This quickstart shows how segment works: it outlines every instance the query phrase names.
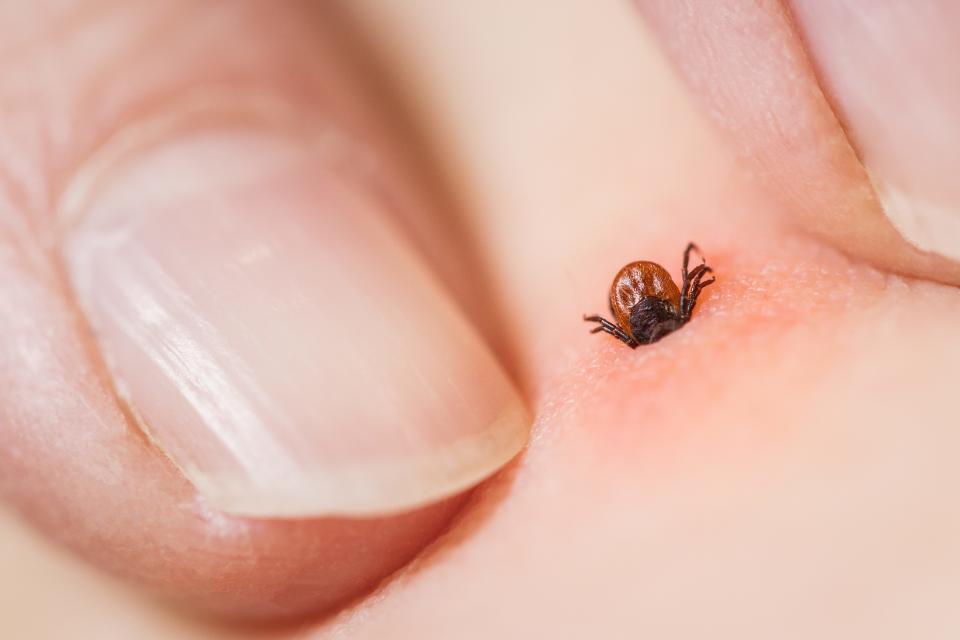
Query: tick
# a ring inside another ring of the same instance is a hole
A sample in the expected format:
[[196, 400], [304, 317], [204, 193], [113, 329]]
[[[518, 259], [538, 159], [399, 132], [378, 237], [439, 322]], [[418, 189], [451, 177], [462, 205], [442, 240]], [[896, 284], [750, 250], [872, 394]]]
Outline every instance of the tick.
[[667, 271], [659, 264], [647, 261], [632, 262], [621, 268], [614, 279], [609, 293], [610, 310], [616, 324], [598, 315], [584, 316], [585, 321], [600, 323], [590, 333], [604, 332], [614, 336], [632, 348], [645, 344], [653, 343], [687, 323], [690, 319], [698, 298], [704, 288], [715, 282], [715, 276], [703, 281], [704, 276], [713, 272], [701, 255], [701, 264], [688, 271], [689, 258], [692, 251], [699, 251], [695, 244], [691, 243], [684, 250], [682, 268], [682, 285], [679, 289]]

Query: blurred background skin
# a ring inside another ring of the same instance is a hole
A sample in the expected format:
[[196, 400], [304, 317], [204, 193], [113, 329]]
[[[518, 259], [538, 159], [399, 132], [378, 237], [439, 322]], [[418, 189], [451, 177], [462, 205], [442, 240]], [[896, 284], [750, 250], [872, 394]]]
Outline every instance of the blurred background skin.
[[[185, 77], [198, 70], [172, 62], [189, 25], [205, 25], [197, 55], [214, 62], [235, 47], [261, 51], [263, 60], [288, 59], [274, 51], [315, 51], [280, 26], [309, 24], [351, 43], [323, 63], [334, 69], [363, 50], [372, 83], [385, 85], [370, 128], [413, 142], [383, 155], [411, 153], [409, 180], [442, 213], [404, 227], [517, 382], [535, 417], [529, 446], [517, 460], [473, 494], [446, 533], [374, 592], [289, 628], [215, 623], [157, 602], [137, 587], [103, 575], [8, 512], [0, 521], [0, 633], [9, 638], [197, 638], [792, 637], [949, 638], [960, 632], [955, 596], [960, 578], [956, 386], [960, 373], [958, 267], [948, 257], [922, 252], [897, 234], [905, 215], [871, 184], [908, 183], [915, 202], [937, 201], [938, 215], [959, 210], [935, 181], [957, 158], [900, 139], [918, 113], [933, 116], [957, 95], [937, 64], [957, 58], [919, 50], [930, 44], [908, 29], [959, 29], [946, 3], [917, 3], [919, 19], [868, 43], [842, 31], [850, 47], [884, 45], [900, 58], [929, 60], [904, 89], [892, 68], [891, 88], [925, 92], [908, 119], [889, 96], [878, 95], [871, 118], [891, 121], [888, 132], [861, 118], [862, 95], [848, 95], [831, 55], [850, 61], [877, 57], [835, 46], [838, 16], [820, 15], [809, 4], [624, 2], [492, 3], [360, 1], [325, 9], [298, 3], [165, 3], [161, 11], [109, 2], [7, 4], [0, 14], [1, 41], [9, 43], [0, 78], [10, 134], [1, 145], [8, 186], [50, 164], [43, 141], [83, 138], [83, 118], [25, 120], [31, 95], [44, 106], [124, 77]], [[681, 251], [688, 240], [697, 240], [718, 275], [690, 325], [661, 343], [634, 351], [585, 330], [580, 314], [604, 311], [608, 280], [627, 261], [652, 258], [676, 275]], [[95, 538], [59, 529], [43, 516], [44, 493], [19, 487], [58, 473], [42, 459], [2, 485], [20, 511], [96, 563], [116, 571], [114, 550], [84, 548]], [[243, 561], [234, 548], [218, 556], [184, 526], [172, 572], [127, 576], [159, 590], [204, 593], [207, 575], [176, 568]], [[275, 588], [269, 553], [243, 575], [254, 590]], [[75, 498], [91, 519], [117, 505], [85, 502], [85, 486], [69, 486], [54, 499]], [[154, 52], [116, 57], [109, 47], [119, 33], [125, 43], [150, 42]], [[442, 522], [462, 504], [456, 500], [428, 511], [421, 522]], [[476, 256], [468, 286], [450, 256]], [[221, 589], [203, 605], [231, 612], [236, 603]], [[264, 91], [301, 81], [283, 65]], [[83, 52], [111, 71], [83, 76]], [[411, 536], [425, 546], [442, 525], [425, 525]], [[296, 545], [280, 525], [263, 534], [281, 545]], [[0, 361], [7, 382], [23, 374]]]

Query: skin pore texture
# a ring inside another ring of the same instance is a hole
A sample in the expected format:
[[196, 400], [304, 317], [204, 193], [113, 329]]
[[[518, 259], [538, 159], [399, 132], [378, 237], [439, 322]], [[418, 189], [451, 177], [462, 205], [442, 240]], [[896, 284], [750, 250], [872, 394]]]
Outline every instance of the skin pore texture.
[[[54, 160], [85, 157], [96, 139], [167, 103], [183, 87], [228, 77], [290, 102], [295, 110], [366, 114], [350, 122], [390, 164], [396, 152], [371, 116], [349, 98], [335, 55], [319, 56], [310, 24], [323, 21], [299, 4], [268, 12], [255, 2], [170, 6], [161, 12], [97, 5], [52, 21], [26, 17], [3, 65], [61, 59], [48, 30], [84, 52], [82, 34], [122, 34], [139, 57], [139, 84], [124, 84], [125, 62], [114, 52], [45, 85], [27, 68], [1, 75], [2, 95], [40, 101], [32, 120], [21, 114], [2, 141], [0, 399], [0, 489], [37, 528], [28, 530], [11, 515], [0, 521], [0, 601], [6, 602], [0, 629], [12, 637], [210, 638], [775, 637], [947, 637], [960, 623], [953, 599], [960, 574], [960, 511], [948, 488], [958, 482], [955, 383], [960, 377], [960, 295], [918, 262], [903, 275], [821, 235], [809, 235], [800, 208], [821, 208], [823, 195], [804, 178], [785, 199], [773, 183], [744, 169], [741, 145], [709, 117], [717, 107], [686, 86], [657, 40], [663, 29], [628, 3], [557, 3], [546, 13], [539, 3], [362, 2], [340, 14], [378, 63], [409, 120], [409, 133], [449, 194], [431, 200], [410, 187], [412, 201], [446, 201], [456, 224], [414, 216], [397, 224], [434, 269], [506, 366], [535, 416], [529, 445], [520, 457], [470, 495], [384, 519], [247, 520], [207, 510], [194, 489], [125, 416], [66, 285], [45, 270], [58, 242], [48, 193], [72, 170]], [[701, 296], [691, 323], [657, 343], [634, 350], [587, 333], [580, 316], [604, 306], [611, 273], [633, 259], [659, 262], [678, 280], [677, 255], [695, 237], [718, 278]], [[197, 619], [141, 594], [142, 586], [230, 616], [264, 605], [263, 615], [328, 608], [327, 614], [290, 628], [252, 629]], [[797, 156], [761, 129], [743, 129], [748, 143], [803, 176], [815, 175], [826, 161], [816, 150]], [[802, 120], [821, 107], [815, 88], [774, 100]], [[39, 530], [136, 585], [105, 577], [40, 538]], [[870, 193], [853, 164], [828, 188]], [[186, 69], [173, 56], [143, 53], [150, 34], [184, 59], [206, 61]], [[224, 44], [257, 42], [257, 65]], [[843, 233], [866, 238], [872, 229], [851, 216]]]

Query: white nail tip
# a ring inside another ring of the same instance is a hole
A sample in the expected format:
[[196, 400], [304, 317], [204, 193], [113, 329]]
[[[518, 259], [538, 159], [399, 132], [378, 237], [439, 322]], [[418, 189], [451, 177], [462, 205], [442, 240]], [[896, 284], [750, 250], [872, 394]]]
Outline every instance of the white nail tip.
[[466, 490], [489, 477], [519, 453], [526, 444], [526, 427], [529, 423], [528, 413], [519, 399], [504, 410], [488, 431], [465, 438], [445, 448], [400, 459], [323, 469], [298, 474], [289, 485], [274, 482], [268, 486], [257, 486], [246, 476], [209, 476], [196, 469], [187, 468], [183, 471], [213, 507], [237, 515], [255, 517], [296, 518], [314, 516], [379, 517], [418, 508]]
[[875, 188], [884, 211], [890, 221], [906, 240], [921, 250], [934, 253], [953, 260], [960, 260], [960, 211], [938, 204], [930, 202], [907, 192], [881, 179], [876, 174], [869, 172], [870, 178]]

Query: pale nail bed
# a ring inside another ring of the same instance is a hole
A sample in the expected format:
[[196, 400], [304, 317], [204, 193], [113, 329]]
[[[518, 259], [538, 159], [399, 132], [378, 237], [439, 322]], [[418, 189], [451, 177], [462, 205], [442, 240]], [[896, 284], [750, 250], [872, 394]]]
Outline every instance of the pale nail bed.
[[523, 403], [493, 355], [424, 264], [390, 222], [389, 206], [367, 174], [354, 173], [319, 147], [258, 131], [225, 130], [191, 133], [183, 139], [159, 144], [111, 167], [82, 211], [65, 222], [65, 260], [80, 306], [88, 318], [119, 394], [150, 436], [216, 508], [254, 516], [371, 515], [409, 509], [466, 489], [498, 469], [523, 447], [530, 423]]

